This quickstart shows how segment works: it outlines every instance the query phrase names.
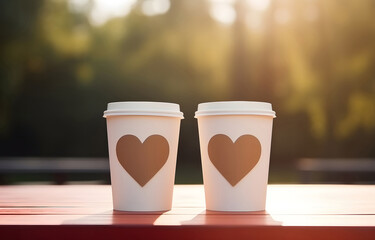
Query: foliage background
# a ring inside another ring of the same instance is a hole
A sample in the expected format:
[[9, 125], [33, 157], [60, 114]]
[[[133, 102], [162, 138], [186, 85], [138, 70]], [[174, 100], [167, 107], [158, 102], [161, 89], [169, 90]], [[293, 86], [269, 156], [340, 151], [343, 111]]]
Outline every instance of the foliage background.
[[[198, 132], [194, 112], [199, 102], [230, 100], [270, 101], [277, 114], [274, 124], [271, 159], [271, 175], [277, 176], [282, 169], [293, 169], [295, 160], [304, 157], [375, 158], [375, 29], [375, 0], [271, 0], [263, 11], [252, 8], [248, 1], [167, 0], [168, 10], [160, 14], [146, 14], [144, 6], [155, 0], [140, 0], [135, 2], [125, 16], [115, 17], [101, 24], [95, 24], [90, 17], [95, 8], [95, 1], [86, 1], [77, 8], [68, 0], [14, 0], [0, 2], [0, 156], [46, 156], [107, 157], [106, 125], [102, 115], [108, 102], [138, 100], [175, 102], [180, 104], [185, 116], [181, 126], [177, 172], [177, 182], [201, 182]], [[224, 4], [236, 18], [230, 23], [223, 23], [212, 17], [214, 4]], [[277, 178], [282, 182], [288, 177]]]

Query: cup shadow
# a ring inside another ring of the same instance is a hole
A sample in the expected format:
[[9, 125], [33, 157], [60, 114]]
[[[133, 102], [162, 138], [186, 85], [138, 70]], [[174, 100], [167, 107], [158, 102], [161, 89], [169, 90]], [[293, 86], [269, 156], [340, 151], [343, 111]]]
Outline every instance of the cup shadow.
[[174, 209], [167, 211], [143, 211], [141, 212], [109, 210], [100, 212], [81, 215], [72, 215], [72, 218], [66, 220], [61, 224], [74, 225], [110, 225], [117, 226], [121, 225], [134, 226], [172, 225], [191, 226], [216, 226], [231, 227], [254, 226], [281, 226], [283, 222], [275, 220], [269, 212], [265, 211], [240, 212], [228, 211], [215, 211], [209, 210], [195, 211], [183, 210], [183, 212], [178, 212], [181, 210]]
[[236, 212], [238, 211], [220, 211], [204, 210], [193, 218], [191, 220], [182, 222], [183, 225], [194, 225], [217, 226], [229, 226], [233, 227], [246, 226], [281, 226], [282, 222], [276, 220], [266, 211]]
[[156, 220], [161, 216], [168, 211], [141, 211], [143, 212], [135, 211], [119, 211], [113, 210], [112, 219], [112, 224], [115, 225], [122, 225], [126, 224], [137, 225], [153, 225]]
[[148, 212], [144, 211], [141, 212], [137, 211], [124, 211], [111, 210], [107, 211], [85, 215], [85, 216], [72, 219], [64, 221], [63, 224], [72, 225], [72, 224], [93, 225], [128, 225], [132, 226], [141, 225], [153, 225], [156, 220], [162, 215], [169, 211], [152, 211]]

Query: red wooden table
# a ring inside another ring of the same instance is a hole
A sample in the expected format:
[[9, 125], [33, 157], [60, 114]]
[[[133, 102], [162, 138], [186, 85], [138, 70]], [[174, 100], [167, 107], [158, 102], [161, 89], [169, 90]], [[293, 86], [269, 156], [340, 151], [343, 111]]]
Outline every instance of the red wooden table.
[[266, 211], [247, 213], [233, 213], [206, 211], [204, 207], [204, 198], [203, 185], [175, 185], [173, 208], [171, 211], [141, 213], [112, 211], [111, 186], [101, 185], [67, 186], [0, 186], [0, 239], [125, 239], [257, 239], [375, 239], [375, 186], [369, 185], [269, 185], [268, 190]]

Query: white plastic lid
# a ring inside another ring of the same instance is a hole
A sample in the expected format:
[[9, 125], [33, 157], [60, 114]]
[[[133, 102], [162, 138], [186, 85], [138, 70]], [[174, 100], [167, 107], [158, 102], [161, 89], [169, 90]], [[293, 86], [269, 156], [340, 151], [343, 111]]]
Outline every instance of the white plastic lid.
[[256, 115], [269, 116], [275, 118], [276, 116], [275, 111], [272, 110], [272, 104], [264, 102], [246, 101], [224, 101], [222, 102], [212, 102], [202, 103], [198, 105], [198, 109], [195, 113], [195, 118], [204, 116], [221, 115]]
[[159, 116], [174, 117], [183, 118], [183, 114], [180, 110], [179, 105], [174, 103], [156, 102], [143, 102], [139, 101], [139, 102], [133, 101], [135, 102], [116, 102], [108, 103], [107, 109], [104, 113], [103, 117], [114, 116], [128, 115], [149, 116]]

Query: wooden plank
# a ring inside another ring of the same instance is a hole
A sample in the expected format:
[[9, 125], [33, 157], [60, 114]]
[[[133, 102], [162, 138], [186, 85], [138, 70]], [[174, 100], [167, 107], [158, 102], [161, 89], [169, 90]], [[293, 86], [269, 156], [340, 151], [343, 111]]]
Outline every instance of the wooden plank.
[[207, 211], [204, 207], [204, 196], [203, 185], [181, 185], [175, 186], [173, 206], [172, 211], [160, 212], [124, 212], [112, 210], [111, 190], [110, 186], [0, 186], [0, 231], [2, 239], [23, 239], [31, 237], [37, 239], [117, 239], [121, 238], [132, 239], [148, 238], [157, 239], [273, 239], [375, 239], [375, 186], [339, 185], [270, 185], [268, 189], [267, 210], [263, 211], [246, 213], [236, 212], [225, 212]]
[[[112, 210], [111, 193], [110, 186], [6, 186], [0, 187], [0, 224], [14, 223], [23, 224], [63, 224], [76, 219], [81, 219], [80, 224], [92, 224], [91, 220], [98, 224], [111, 224], [115, 223], [130, 224], [136, 224], [144, 218], [145, 224], [176, 225], [225, 224], [230, 225], [253, 224], [266, 225], [317, 225], [326, 226], [330, 224], [337, 226], [343, 225], [348, 226], [375, 226], [374, 218], [375, 212], [375, 186], [329, 185], [270, 185], [268, 190], [267, 211], [245, 213], [237, 212], [224, 212], [206, 211], [204, 207], [204, 194], [203, 187], [199, 185], [179, 185], [175, 187], [173, 206], [172, 210], [164, 212], [121, 212]], [[37, 218], [41, 222], [35, 222]], [[132, 223], [129, 219], [136, 221]]]
[[192, 240], [206, 239], [220, 240], [237, 239], [235, 240], [247, 239], [253, 239], [272, 240], [276, 239], [287, 240], [301, 239], [308, 240], [334, 240], [332, 239], [347, 240], [357, 239], [366, 240], [373, 240], [375, 235], [375, 229], [366, 227], [351, 228], [343, 227], [281, 227], [277, 226], [267, 227], [262, 226], [246, 227], [209, 227], [205, 228], [173, 226], [161, 226], [156, 228], [152, 226], [146, 226], [142, 227], [136, 226], [119, 226], [107, 225], [103, 226], [56, 225], [50, 226], [8, 226], [6, 227], [0, 226], [0, 230], [2, 238], [15, 240], [29, 238], [41, 240], [48, 240], [52, 239], [57, 240], [74, 240], [91, 239], [89, 240], [104, 239], [108, 240], [117, 239], [151, 239], [156, 240], [161, 239], [166, 240], [170, 239], [177, 240]]
[[276, 215], [270, 214], [260, 215], [250, 214], [246, 215], [222, 214], [224, 215], [214, 214], [206, 214], [204, 211], [195, 215], [191, 214], [186, 215], [184, 214], [177, 215], [165, 214], [141, 214], [115, 215], [105, 212], [98, 214], [70, 215], [0, 215], [0, 225], [68, 225], [108, 225], [131, 226], [188, 226], [221, 227], [237, 227], [260, 226], [316, 226], [337, 227], [341, 226], [352, 227], [375, 227], [375, 215]]
[[[267, 206], [267, 213], [272, 214], [366, 214], [375, 214], [375, 185], [271, 185], [268, 187]], [[106, 185], [64, 186], [56, 186], [0, 186], [0, 214], [79, 214], [98, 213], [112, 210], [111, 187]], [[205, 209], [203, 185], [177, 185], [174, 190], [173, 209], [166, 214], [194, 214]], [[214, 212], [207, 212], [207, 214], [214, 214]], [[226, 214], [224, 211], [219, 214]]]

